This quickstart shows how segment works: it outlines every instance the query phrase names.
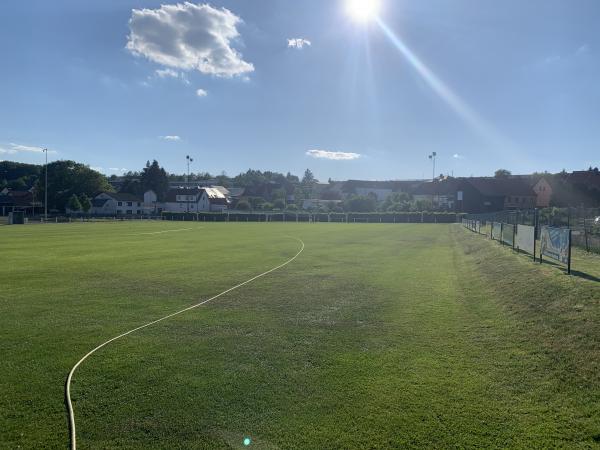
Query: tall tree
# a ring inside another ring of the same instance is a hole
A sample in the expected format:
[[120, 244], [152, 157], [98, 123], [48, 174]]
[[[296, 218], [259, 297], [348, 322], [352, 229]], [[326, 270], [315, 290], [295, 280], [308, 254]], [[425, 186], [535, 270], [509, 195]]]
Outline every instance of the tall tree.
[[306, 186], [311, 186], [317, 182], [311, 170], [307, 168], [302, 179], [302, 184]]
[[[72, 194], [81, 195], [85, 194], [89, 197], [93, 197], [102, 192], [111, 192], [112, 188], [104, 175], [91, 169], [86, 165], [67, 160], [62, 161], [55, 161], [48, 164], [48, 203], [49, 209], [53, 209], [64, 210]], [[44, 187], [45, 189], [44, 177], [40, 177], [37, 181], [36, 189], [38, 198], [44, 198]]]
[[76, 194], [71, 194], [73, 195], [69, 198], [67, 206], [70, 210], [76, 212], [80, 211], [82, 208], [82, 206]]
[[143, 192], [150, 190], [155, 192], [159, 201], [163, 201], [169, 188], [169, 180], [168, 175], [164, 169], [159, 164], [155, 159], [151, 164], [148, 160], [145, 168], [143, 170], [141, 176], [141, 183]]

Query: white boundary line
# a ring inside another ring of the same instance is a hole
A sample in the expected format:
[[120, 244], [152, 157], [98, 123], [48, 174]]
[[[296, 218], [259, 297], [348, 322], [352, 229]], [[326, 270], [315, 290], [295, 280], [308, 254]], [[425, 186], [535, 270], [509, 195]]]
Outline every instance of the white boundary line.
[[304, 242], [298, 238], [293, 238], [300, 242], [301, 246], [300, 250], [290, 259], [284, 263], [222, 292], [212, 297], [197, 304], [148, 323], [128, 331], [110, 339], [99, 345], [85, 355], [73, 366], [68, 375], [65, 386], [65, 397], [67, 405], [70, 431], [70, 446], [71, 450], [76, 450], [76, 429], [74, 409], [72, 403], [70, 390], [72, 379], [76, 370], [86, 359], [97, 351], [109, 344], [119, 339], [145, 328], [199, 307], [204, 305], [224, 295], [267, 275], [286, 266], [298, 258], [304, 250], [305, 246]]
[[[129, 236], [150, 235], [154, 235], [168, 233], [178, 232], [189, 231], [194, 230], [194, 228], [186, 228], [184, 229], [177, 229], [167, 230], [155, 232], [148, 232], [142, 233], [128, 234], [124, 236]], [[204, 228], [202, 227], [198, 227], [198, 229]]]

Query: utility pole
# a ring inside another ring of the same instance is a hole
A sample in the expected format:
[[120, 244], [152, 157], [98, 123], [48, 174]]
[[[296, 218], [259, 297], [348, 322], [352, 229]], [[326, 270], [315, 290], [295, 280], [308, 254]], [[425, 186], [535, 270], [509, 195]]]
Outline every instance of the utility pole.
[[45, 209], [44, 215], [45, 217], [45, 222], [47, 222], [48, 218], [48, 165], [48, 149], [44, 147], [43, 151], [45, 154], [45, 203], [44, 201]]
[[[193, 157], [192, 159], [188, 154], [186, 157], [187, 162], [187, 166], [186, 185], [186, 189], [189, 189], [190, 166], [190, 165], [193, 161]], [[187, 202], [187, 206], [186, 208], [188, 213], [189, 213], [189, 192], [186, 196]]]

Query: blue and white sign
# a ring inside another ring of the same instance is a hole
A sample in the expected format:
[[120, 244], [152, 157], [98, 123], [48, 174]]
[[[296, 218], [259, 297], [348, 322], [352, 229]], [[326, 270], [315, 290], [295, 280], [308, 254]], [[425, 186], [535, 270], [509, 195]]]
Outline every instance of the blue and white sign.
[[556, 228], [545, 226], [541, 230], [540, 240], [541, 248], [541, 253], [542, 255], [561, 262], [565, 264], [569, 264], [570, 254], [570, 229]]

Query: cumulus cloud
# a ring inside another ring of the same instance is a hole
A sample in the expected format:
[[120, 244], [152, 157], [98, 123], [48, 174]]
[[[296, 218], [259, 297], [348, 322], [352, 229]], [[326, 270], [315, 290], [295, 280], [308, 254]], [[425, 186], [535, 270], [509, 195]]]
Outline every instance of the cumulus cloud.
[[319, 159], [337, 160], [346, 161], [360, 159], [361, 155], [356, 153], [342, 152], [335, 152], [331, 151], [321, 150], [313, 149], [315, 150], [308, 150], [306, 153], [308, 156]]
[[129, 171], [129, 169], [123, 168], [109, 168], [109, 171], [116, 172], [120, 172], [125, 173]]
[[180, 141], [181, 139], [181, 137], [177, 135], [169, 135], [165, 136], [160, 136], [160, 139], [168, 141]]
[[[35, 146], [31, 146], [13, 143], [9, 143], [8, 145], [0, 146], [0, 154], [15, 154], [24, 152], [35, 153], [43, 153], [45, 148]], [[56, 154], [57, 152], [52, 150], [48, 150], [48, 153], [52, 154]]]
[[205, 97], [209, 94], [208, 93], [206, 90], [202, 89], [197, 89], [196, 91], [196, 95], [199, 97]]
[[288, 48], [291, 48], [302, 49], [306, 46], [310, 46], [312, 45], [311, 41], [308, 40], [303, 38], [291, 38], [293, 39], [288, 39]]
[[[241, 54], [232, 47], [232, 42], [240, 37], [237, 27], [243, 20], [225, 8], [218, 9], [206, 4], [194, 4], [187, 2], [173, 5], [163, 5], [157, 9], [133, 9], [129, 24], [130, 31], [126, 48], [135, 55], [145, 57], [152, 61], [172, 69], [185, 70], [197, 70], [201, 73], [224, 77], [239, 75], [254, 71], [254, 67], [251, 63], [244, 61]], [[164, 76], [171, 76], [171, 73], [164, 72]]]
[[464, 156], [457, 153], [456, 152], [453, 156], [454, 159], [460, 160], [464, 159]]

